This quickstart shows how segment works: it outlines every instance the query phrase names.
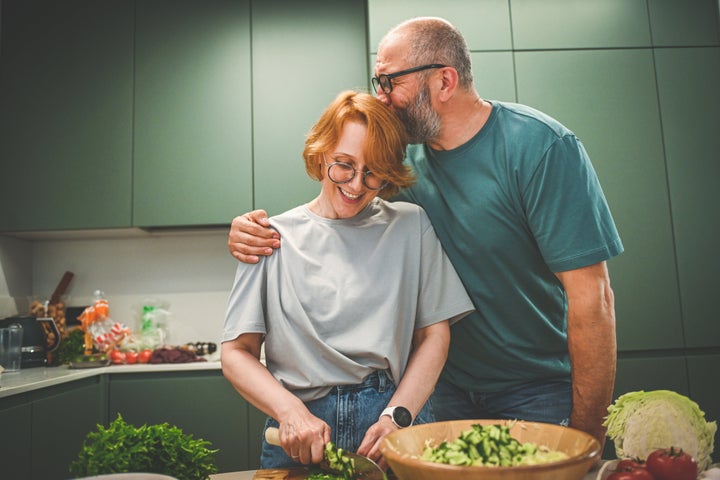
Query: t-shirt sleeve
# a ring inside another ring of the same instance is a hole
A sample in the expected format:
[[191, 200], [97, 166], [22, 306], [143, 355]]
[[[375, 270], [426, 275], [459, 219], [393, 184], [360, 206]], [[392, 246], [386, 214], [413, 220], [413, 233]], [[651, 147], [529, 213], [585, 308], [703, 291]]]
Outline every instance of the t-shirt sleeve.
[[246, 264], [239, 261], [234, 281], [229, 297], [225, 321], [221, 341], [224, 342], [233, 340], [243, 333], [267, 333], [265, 321], [265, 309], [267, 266], [268, 258], [262, 257], [260, 264]]
[[463, 285], [452, 264], [445, 253], [425, 212], [421, 210], [422, 232], [422, 249], [421, 256], [419, 305], [417, 310], [416, 329], [422, 328], [444, 320], [449, 320], [452, 325], [475, 309]]
[[547, 264], [554, 272], [567, 271], [601, 262], [621, 253], [624, 249], [595, 171], [581, 142], [571, 133], [558, 138], [548, 149], [530, 178], [523, 192], [528, 224]]

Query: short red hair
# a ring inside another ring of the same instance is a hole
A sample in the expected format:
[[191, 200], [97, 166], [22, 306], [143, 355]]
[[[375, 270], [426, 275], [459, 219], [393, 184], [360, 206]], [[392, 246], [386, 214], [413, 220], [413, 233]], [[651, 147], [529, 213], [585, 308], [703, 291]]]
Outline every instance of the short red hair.
[[344, 91], [338, 95], [322, 114], [307, 136], [303, 153], [307, 173], [312, 178], [319, 181], [323, 179], [322, 155], [330, 151], [337, 145], [345, 124], [352, 121], [364, 124], [368, 130], [363, 153], [367, 168], [380, 178], [388, 182], [387, 186], [379, 192], [379, 196], [387, 199], [398, 193], [400, 189], [410, 186], [414, 181], [414, 176], [409, 168], [403, 162], [408, 141], [405, 127], [394, 113], [378, 99], [370, 94], [353, 91]]

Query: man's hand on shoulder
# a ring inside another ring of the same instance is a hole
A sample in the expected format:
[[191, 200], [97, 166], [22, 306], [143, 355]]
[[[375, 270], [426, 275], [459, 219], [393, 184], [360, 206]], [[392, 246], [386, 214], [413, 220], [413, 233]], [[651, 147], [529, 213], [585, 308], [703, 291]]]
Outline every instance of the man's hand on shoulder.
[[232, 222], [228, 238], [228, 248], [233, 257], [242, 262], [254, 264], [259, 262], [260, 256], [267, 256], [272, 254], [275, 248], [280, 248], [280, 237], [278, 233], [270, 228], [267, 213], [263, 210], [255, 210], [234, 218]]

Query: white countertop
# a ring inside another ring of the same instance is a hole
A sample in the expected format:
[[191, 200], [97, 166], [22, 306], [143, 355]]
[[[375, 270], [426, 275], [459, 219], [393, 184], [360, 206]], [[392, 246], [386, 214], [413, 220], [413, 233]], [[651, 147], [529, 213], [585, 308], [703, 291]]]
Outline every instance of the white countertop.
[[182, 371], [205, 370], [218, 370], [222, 367], [218, 359], [208, 361], [171, 364], [145, 364], [123, 365], [110, 365], [105, 367], [76, 369], [72, 369], [68, 366], [46, 367], [37, 367], [24, 369], [14, 372], [3, 372], [0, 376], [0, 398], [7, 397], [17, 394], [104, 374], [173, 372]]

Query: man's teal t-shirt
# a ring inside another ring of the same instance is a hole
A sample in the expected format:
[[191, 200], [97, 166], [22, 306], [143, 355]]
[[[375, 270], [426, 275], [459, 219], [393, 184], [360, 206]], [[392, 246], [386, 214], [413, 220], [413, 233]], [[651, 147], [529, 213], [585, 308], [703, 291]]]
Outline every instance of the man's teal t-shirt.
[[517, 104], [495, 102], [487, 124], [468, 142], [455, 150], [435, 151], [424, 145], [410, 145], [407, 160], [417, 174], [417, 183], [397, 197], [418, 204], [425, 209], [445, 250], [462, 280], [477, 310], [452, 327], [451, 347], [443, 378], [467, 390], [479, 392], [493, 392], [532, 380], [557, 379], [570, 381], [570, 367], [567, 340], [567, 302], [564, 290], [554, 273], [592, 265], [622, 253], [623, 247], [595, 172], [580, 140], [559, 122], [536, 110]]

